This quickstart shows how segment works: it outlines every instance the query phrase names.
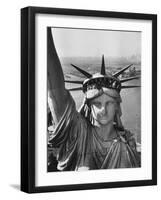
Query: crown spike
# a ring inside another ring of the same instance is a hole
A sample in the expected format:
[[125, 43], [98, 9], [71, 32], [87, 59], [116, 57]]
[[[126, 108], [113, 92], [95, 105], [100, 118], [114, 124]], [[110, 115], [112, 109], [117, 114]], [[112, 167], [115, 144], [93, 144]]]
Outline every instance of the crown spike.
[[102, 59], [101, 72], [102, 75], [106, 75], [105, 66], [104, 55], [102, 55]]
[[83, 90], [83, 88], [81, 87], [77, 87], [79, 88], [75, 88], [67, 89], [70, 91], [74, 91]]
[[130, 85], [126, 86], [121, 86], [121, 89], [124, 89], [133, 88], [142, 87], [140, 86], [133, 85]]
[[134, 64], [131, 64], [126, 67], [117, 72], [112, 75], [117, 78], [117, 77], [130, 67]]
[[123, 79], [120, 80], [121, 83], [126, 82], [131, 80], [138, 79], [141, 77], [139, 76], [134, 76], [136, 77], [132, 77]]
[[85, 76], [88, 78], [91, 78], [92, 76], [92, 75], [78, 67], [72, 64], [71, 65]]
[[66, 83], [70, 83], [79, 84], [83, 84], [83, 81], [75, 81], [69, 80], [65, 80]]

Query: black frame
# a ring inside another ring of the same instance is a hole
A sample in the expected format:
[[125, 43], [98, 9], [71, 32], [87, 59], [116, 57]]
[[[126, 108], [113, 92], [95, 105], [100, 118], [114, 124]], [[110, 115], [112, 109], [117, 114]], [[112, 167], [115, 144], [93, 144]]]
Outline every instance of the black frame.
[[[28, 193], [61, 191], [76, 190], [109, 188], [124, 187], [138, 186], [157, 185], [157, 118], [157, 15], [151, 14], [128, 13], [103, 11], [89, 10], [64, 9], [56, 8], [31, 7], [28, 7], [21, 9], [21, 190]], [[67, 185], [55, 186], [48, 186], [36, 187], [35, 184], [35, 117], [35, 16], [40, 13], [43, 14], [56, 14], [65, 15], [82, 16], [99, 17], [118, 18], [127, 19], [150, 20], [152, 21], [152, 179], [150, 180], [129, 181], [119, 182], [96, 183], [86, 184]]]

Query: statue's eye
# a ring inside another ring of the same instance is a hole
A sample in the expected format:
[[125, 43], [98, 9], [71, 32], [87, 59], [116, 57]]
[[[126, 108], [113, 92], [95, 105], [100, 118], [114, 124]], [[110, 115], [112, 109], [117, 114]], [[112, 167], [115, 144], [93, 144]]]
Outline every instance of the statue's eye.
[[116, 102], [114, 101], [108, 101], [107, 103], [106, 101], [106, 106], [115, 106], [116, 104]]

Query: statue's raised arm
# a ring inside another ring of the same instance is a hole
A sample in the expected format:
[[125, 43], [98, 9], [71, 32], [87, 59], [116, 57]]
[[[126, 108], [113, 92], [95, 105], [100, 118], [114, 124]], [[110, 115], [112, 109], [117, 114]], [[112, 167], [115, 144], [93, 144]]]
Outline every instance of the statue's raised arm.
[[64, 77], [61, 64], [57, 54], [53, 39], [52, 35], [51, 28], [48, 28], [47, 31], [47, 64], [48, 84], [48, 102], [52, 116], [54, 120], [54, 122], [56, 125], [59, 121], [64, 112], [66, 106], [66, 102], [68, 95], [68, 93], [66, 89], [65, 90]]

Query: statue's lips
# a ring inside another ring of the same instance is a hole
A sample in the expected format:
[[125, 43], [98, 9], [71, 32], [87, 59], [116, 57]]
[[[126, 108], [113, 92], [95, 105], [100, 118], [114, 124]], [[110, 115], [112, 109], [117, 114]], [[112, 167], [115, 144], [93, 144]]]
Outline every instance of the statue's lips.
[[104, 122], [106, 122], [108, 120], [107, 117], [101, 117], [100, 116], [99, 121]]

